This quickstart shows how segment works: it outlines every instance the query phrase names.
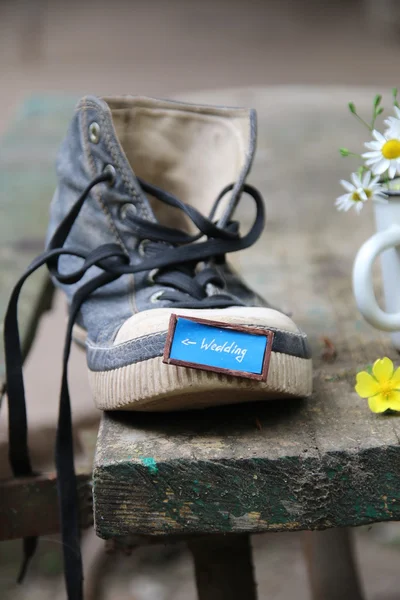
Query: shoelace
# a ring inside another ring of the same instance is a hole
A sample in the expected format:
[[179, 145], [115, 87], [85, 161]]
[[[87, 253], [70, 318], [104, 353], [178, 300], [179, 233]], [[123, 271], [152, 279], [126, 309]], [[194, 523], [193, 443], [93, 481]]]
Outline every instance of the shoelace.
[[[69, 233], [87, 197], [94, 186], [111, 180], [110, 174], [103, 173], [92, 180], [61, 222], [51, 238], [47, 250], [34, 260], [19, 280], [11, 294], [4, 322], [4, 337], [9, 423], [9, 460], [15, 477], [35, 476], [31, 463], [28, 445], [26, 405], [22, 367], [22, 356], [17, 317], [18, 299], [24, 283], [28, 277], [43, 265], [47, 265], [52, 276], [63, 284], [77, 283], [92, 266], [100, 267], [101, 273], [82, 285], [74, 294], [69, 311], [62, 364], [62, 374], [55, 451], [55, 457], [64, 564], [64, 573], [68, 600], [83, 600], [83, 572], [81, 554], [77, 490], [74, 466], [72, 420], [67, 376], [73, 326], [82, 304], [94, 291], [126, 274], [155, 270], [154, 281], [168, 287], [162, 297], [177, 306], [222, 307], [232, 305], [233, 299], [227, 294], [207, 295], [207, 284], [221, 285], [220, 277], [211, 265], [196, 274], [196, 266], [201, 262], [249, 247], [258, 239], [264, 228], [264, 207], [261, 195], [254, 187], [245, 184], [242, 190], [254, 200], [256, 211], [254, 222], [247, 234], [241, 237], [238, 231], [238, 223], [231, 221], [221, 228], [213, 220], [220, 201], [233, 185], [224, 188], [216, 200], [208, 219], [195, 209], [162, 190], [143, 181], [139, 182], [144, 192], [150, 193], [160, 201], [185, 213], [200, 232], [194, 235], [142, 219], [137, 215], [130, 217], [133, 233], [148, 241], [149, 246], [140, 264], [131, 264], [129, 257], [118, 244], [105, 244], [87, 254], [64, 248]], [[29, 562], [37, 547], [37, 537], [24, 538], [24, 558], [18, 581], [22, 581]], [[58, 260], [64, 255], [79, 257], [83, 261], [81, 267], [72, 273], [65, 274], [58, 270]]]

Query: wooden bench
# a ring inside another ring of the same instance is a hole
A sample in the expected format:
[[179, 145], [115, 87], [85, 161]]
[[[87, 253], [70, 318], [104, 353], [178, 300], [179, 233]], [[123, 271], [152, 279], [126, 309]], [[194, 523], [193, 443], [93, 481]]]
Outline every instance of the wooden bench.
[[[256, 599], [249, 538], [252, 533], [331, 529], [323, 536], [305, 536], [314, 600], [361, 599], [346, 528], [400, 518], [400, 487], [398, 473], [400, 462], [400, 420], [395, 416], [375, 416], [354, 392], [355, 373], [379, 357], [388, 356], [399, 362], [387, 335], [378, 333], [366, 324], [357, 313], [351, 293], [351, 267], [357, 248], [372, 231], [372, 212], [368, 206], [361, 216], [337, 213], [332, 203], [340, 191], [338, 180], [348, 174], [352, 166], [338, 155], [338, 147], [358, 148], [364, 137], [345, 109], [349, 99], [369, 111], [374, 92], [330, 89], [279, 87], [196, 94], [192, 99], [209, 103], [255, 106], [259, 116], [258, 152], [250, 180], [265, 196], [268, 218], [266, 230], [259, 244], [234, 259], [249, 283], [272, 302], [293, 313], [295, 319], [309, 335], [314, 354], [314, 396], [309, 400], [259, 403], [181, 414], [104, 414], [98, 439], [93, 478], [95, 528], [98, 535], [124, 545], [186, 538], [194, 555], [199, 600]], [[1, 219], [1, 307], [3, 311], [12, 282], [38, 250], [46, 226], [47, 208], [54, 184], [51, 166], [56, 145], [64, 132], [72, 106], [54, 100], [30, 109], [4, 143], [0, 157], [1, 197], [1, 211], [8, 202], [7, 220]], [[0, 483], [0, 539], [57, 530], [54, 477], [42, 476], [30, 481]], [[25, 345], [29, 345], [39, 313], [50, 304], [46, 275], [32, 283], [22, 313]], [[38, 505], [23, 503], [32, 488], [40, 489], [47, 514], [32, 532], [32, 517]], [[91, 522], [87, 502], [90, 473], [82, 474], [82, 524]], [[36, 153], [22, 150], [32, 148], [36, 140]], [[42, 165], [41, 177], [36, 171]]]
[[[13, 124], [0, 141], [0, 313], [4, 315], [10, 293], [17, 279], [27, 266], [43, 249], [48, 217], [49, 203], [56, 185], [54, 162], [57, 149], [69, 123], [75, 103], [75, 97], [31, 97], [20, 109]], [[4, 480], [0, 482], [0, 540], [10, 539], [38, 534], [42, 535], [58, 532], [59, 526], [55, 472], [50, 472], [37, 477], [23, 480]], [[28, 280], [24, 288], [19, 307], [19, 320], [22, 345], [26, 356], [33, 342], [41, 314], [51, 307], [53, 289], [47, 271], [43, 269]], [[81, 522], [85, 526], [92, 524], [91, 505], [90, 467], [80, 473]], [[1, 323], [0, 364], [0, 403], [4, 403], [5, 371]], [[2, 442], [0, 463], [2, 478], [7, 471], [7, 446]], [[5, 405], [1, 412], [4, 431]], [[30, 392], [28, 388], [26, 397], [29, 404]]]

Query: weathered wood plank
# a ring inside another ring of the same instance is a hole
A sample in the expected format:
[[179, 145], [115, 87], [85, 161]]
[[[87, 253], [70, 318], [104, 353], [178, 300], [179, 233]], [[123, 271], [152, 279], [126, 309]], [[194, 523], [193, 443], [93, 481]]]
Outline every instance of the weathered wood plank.
[[[98, 456], [94, 475], [95, 523], [98, 534], [107, 538], [132, 534], [165, 535], [180, 533], [280, 531], [363, 524], [374, 521], [400, 520], [400, 489], [397, 474], [399, 466], [399, 448], [382, 442], [368, 448], [359, 440], [360, 447], [322, 453], [312, 435], [307, 440], [296, 432], [307, 428], [303, 416], [306, 411], [305, 403], [286, 402], [233, 407], [229, 410], [210, 410], [197, 414], [195, 423], [192, 415], [152, 415], [106, 415], [100, 434], [99, 444], [107, 442], [108, 458]], [[358, 406], [356, 417], [363, 417], [364, 407]], [[125, 444], [125, 458], [117, 449]], [[260, 432], [256, 425], [256, 418], [263, 425]], [[291, 421], [292, 428], [287, 427], [286, 419]]]
[[[100, 433], [94, 475], [95, 526], [99, 535], [106, 538], [135, 534], [154, 535], [318, 529], [400, 519], [400, 431], [399, 417], [373, 415], [354, 391], [355, 372], [385, 355], [399, 362], [387, 336], [372, 329], [358, 314], [351, 293], [351, 266], [358, 246], [373, 232], [371, 206], [361, 216], [338, 214], [332, 203], [341, 192], [338, 180], [352, 170], [352, 163], [341, 158], [336, 148], [360, 149], [365, 134], [349, 116], [345, 104], [352, 98], [360, 110], [369, 110], [374, 91], [308, 89], [284, 87], [196, 94], [196, 100], [212, 103], [255, 106], [259, 114], [258, 154], [250, 180], [265, 194], [268, 217], [267, 228], [259, 244], [239, 256], [239, 262], [248, 282], [275, 304], [293, 313], [294, 318], [309, 334], [314, 353], [315, 376], [313, 397], [308, 401], [263, 403], [177, 415], [105, 415]], [[331, 362], [325, 346], [334, 345], [337, 357]]]
[[[9, 480], [0, 482], [0, 541], [25, 537], [46, 535], [59, 532], [60, 528], [56, 476], [54, 472], [46, 475], [40, 475], [30, 478]], [[92, 510], [91, 473], [77, 475], [80, 522], [82, 528], [89, 527], [93, 521]]]
[[[46, 535], [59, 532], [60, 528], [56, 472], [46, 472], [27, 478], [0, 479], [0, 540]], [[92, 475], [91, 471], [97, 434], [97, 425], [81, 429], [76, 434], [76, 445], [75, 466], [77, 474], [77, 488], [81, 529], [86, 528], [93, 524], [92, 498]]]
[[[73, 111], [75, 100], [70, 97], [55, 96], [39, 97], [29, 99], [21, 109], [16, 120], [0, 142], [0, 318], [2, 322], [11, 290], [18, 278], [37, 254], [43, 250], [48, 218], [48, 209], [55, 187], [55, 155]], [[28, 351], [34, 336], [40, 314], [50, 306], [52, 290], [46, 270], [44, 269], [29, 280], [22, 293], [19, 314], [20, 331], [25, 356]], [[4, 387], [4, 361], [3, 344], [1, 340], [0, 347], [0, 397]], [[2, 324], [0, 324], [0, 336], [2, 340]]]

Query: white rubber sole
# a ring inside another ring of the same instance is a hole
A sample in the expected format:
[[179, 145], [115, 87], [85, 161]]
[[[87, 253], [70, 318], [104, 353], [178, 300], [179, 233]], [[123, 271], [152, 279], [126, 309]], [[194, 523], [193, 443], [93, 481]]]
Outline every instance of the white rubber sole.
[[163, 363], [162, 356], [108, 371], [89, 371], [89, 380], [95, 404], [101, 410], [154, 411], [173, 411], [288, 397], [308, 397], [312, 392], [312, 360], [279, 353], [271, 352], [267, 381], [263, 382]]

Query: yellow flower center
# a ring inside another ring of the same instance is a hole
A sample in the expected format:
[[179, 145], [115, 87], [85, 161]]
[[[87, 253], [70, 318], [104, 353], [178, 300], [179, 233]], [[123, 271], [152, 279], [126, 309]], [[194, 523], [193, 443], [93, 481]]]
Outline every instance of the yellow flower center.
[[388, 381], [380, 383], [380, 393], [385, 396], [389, 396], [392, 391], [393, 391], [394, 387], [391, 381], [389, 379]]
[[400, 158], [400, 140], [394, 139], [390, 139], [392, 140], [388, 140], [383, 146], [382, 149], [382, 153], [385, 158], [390, 160]]
[[363, 200], [362, 199], [359, 194], [358, 192], [354, 191], [351, 196], [351, 198], [354, 202], [358, 202]]
[[364, 188], [364, 191], [368, 199], [371, 198], [372, 194], [371, 190]]

